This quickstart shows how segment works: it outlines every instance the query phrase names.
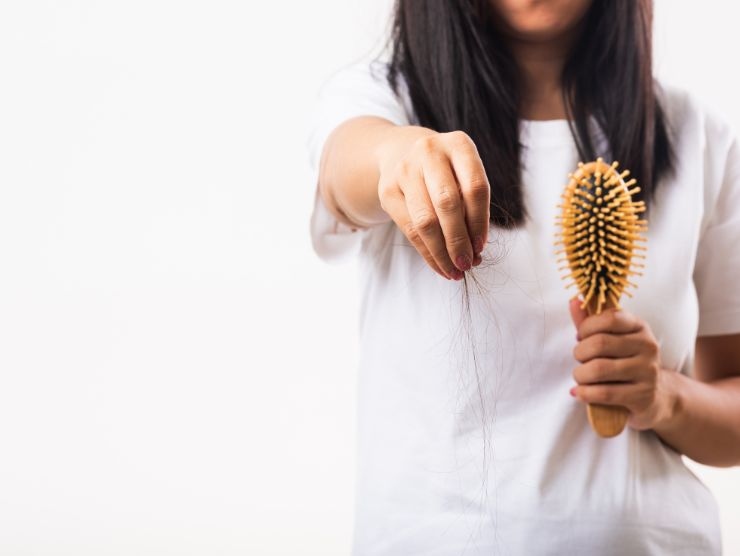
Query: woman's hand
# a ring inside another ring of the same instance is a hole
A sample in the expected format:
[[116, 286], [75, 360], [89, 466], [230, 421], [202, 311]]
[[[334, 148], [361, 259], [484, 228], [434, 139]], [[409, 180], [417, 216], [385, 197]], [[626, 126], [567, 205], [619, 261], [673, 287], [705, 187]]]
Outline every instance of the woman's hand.
[[672, 418], [677, 397], [674, 382], [669, 374], [675, 372], [661, 368], [659, 346], [648, 324], [638, 317], [626, 311], [609, 309], [598, 315], [588, 316], [585, 310], [580, 308], [581, 300], [575, 299], [570, 301], [570, 312], [577, 331], [577, 343], [573, 352], [575, 359], [582, 363], [573, 370], [573, 376], [578, 385], [570, 391], [578, 400], [588, 403], [623, 406], [629, 410], [627, 425], [636, 430], [650, 429]]
[[419, 135], [399, 157], [397, 150], [388, 150], [389, 156], [381, 158], [378, 192], [381, 206], [430, 266], [445, 278], [461, 279], [464, 272], [481, 262], [480, 254], [486, 244], [489, 225], [490, 188], [483, 165], [473, 142], [464, 132], [437, 133], [425, 128], [415, 128]]

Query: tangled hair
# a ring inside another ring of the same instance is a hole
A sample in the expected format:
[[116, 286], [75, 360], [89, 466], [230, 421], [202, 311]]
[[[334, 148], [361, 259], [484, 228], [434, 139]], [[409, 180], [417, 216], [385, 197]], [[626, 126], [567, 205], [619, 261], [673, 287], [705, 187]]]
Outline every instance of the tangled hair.
[[[393, 20], [388, 81], [397, 92], [401, 77], [407, 85], [413, 107], [420, 125], [442, 132], [461, 130], [467, 133], [476, 144], [491, 184], [491, 223], [508, 228], [521, 225], [526, 217], [521, 184], [521, 146], [519, 140], [519, 111], [521, 103], [521, 86], [518, 68], [494, 22], [490, 0], [397, 0]], [[564, 101], [573, 136], [581, 159], [590, 161], [598, 156], [587, 122], [592, 117], [604, 133], [611, 149], [612, 157], [630, 170], [642, 188], [638, 198], [649, 204], [661, 178], [673, 169], [674, 157], [664, 113], [656, 96], [656, 86], [652, 73], [652, 0], [595, 0], [584, 18], [581, 32], [564, 67], [562, 79]]]

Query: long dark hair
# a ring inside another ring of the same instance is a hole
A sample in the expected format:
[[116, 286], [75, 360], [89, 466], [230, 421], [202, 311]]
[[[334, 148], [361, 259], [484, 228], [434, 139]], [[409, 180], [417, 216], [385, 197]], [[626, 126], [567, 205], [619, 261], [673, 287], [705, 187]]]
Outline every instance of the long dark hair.
[[[463, 130], [476, 144], [491, 184], [491, 222], [508, 228], [522, 224], [526, 217], [522, 194], [519, 131], [520, 94], [518, 68], [493, 22], [489, 0], [397, 0], [391, 39], [392, 53], [387, 79], [398, 93], [400, 77], [406, 82], [418, 123], [441, 132]], [[642, 191], [637, 197], [649, 204], [661, 178], [672, 170], [674, 159], [665, 116], [656, 96], [656, 86], [652, 73], [652, 0], [594, 0], [585, 18], [582, 32], [564, 68], [562, 77], [564, 102], [579, 155], [585, 161], [597, 157], [588, 120], [593, 117], [607, 138], [613, 157], [637, 179]]]

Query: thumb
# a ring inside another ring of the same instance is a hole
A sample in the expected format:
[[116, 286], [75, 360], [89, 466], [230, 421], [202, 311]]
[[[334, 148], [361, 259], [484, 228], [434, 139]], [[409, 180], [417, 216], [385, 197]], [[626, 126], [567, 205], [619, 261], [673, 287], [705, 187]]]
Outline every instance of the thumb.
[[588, 315], [587, 311], [581, 308], [582, 301], [579, 297], [575, 297], [570, 300], [569, 305], [570, 314], [575, 327], [578, 329], [583, 321]]

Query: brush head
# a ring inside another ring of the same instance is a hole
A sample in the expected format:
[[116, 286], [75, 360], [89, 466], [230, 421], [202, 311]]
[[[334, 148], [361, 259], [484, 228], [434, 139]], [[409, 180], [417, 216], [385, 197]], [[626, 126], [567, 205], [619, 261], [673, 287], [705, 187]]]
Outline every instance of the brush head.
[[618, 162], [607, 164], [599, 157], [596, 161], [578, 164], [578, 169], [569, 176], [569, 181], [562, 196], [561, 213], [558, 218], [559, 239], [555, 244], [563, 246], [557, 253], [562, 256], [559, 261], [567, 263], [560, 270], [571, 270], [563, 279], [571, 279], [569, 287], [575, 285], [583, 297], [582, 307], [592, 314], [597, 314], [607, 307], [620, 308], [619, 300], [622, 294], [631, 295], [625, 288], [636, 286], [627, 277], [641, 273], [634, 269], [644, 267], [634, 259], [644, 259], [644, 255], [636, 251], [645, 251], [646, 238], [641, 234], [647, 230], [647, 222], [637, 216], [646, 209], [644, 202], [633, 200], [633, 195], [640, 191], [635, 179], [625, 181], [630, 171], [617, 172]]

